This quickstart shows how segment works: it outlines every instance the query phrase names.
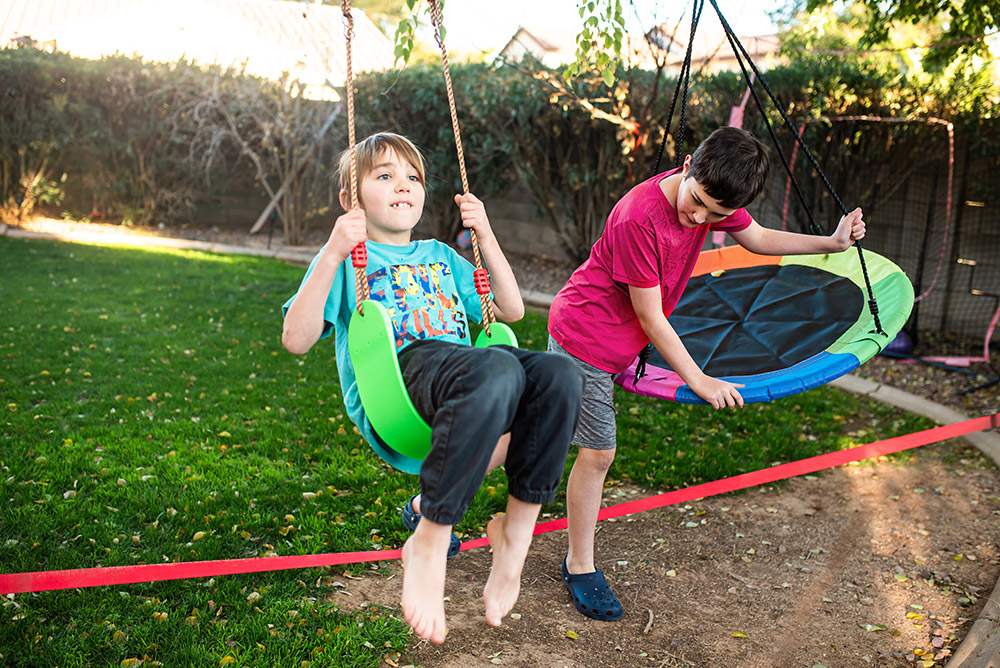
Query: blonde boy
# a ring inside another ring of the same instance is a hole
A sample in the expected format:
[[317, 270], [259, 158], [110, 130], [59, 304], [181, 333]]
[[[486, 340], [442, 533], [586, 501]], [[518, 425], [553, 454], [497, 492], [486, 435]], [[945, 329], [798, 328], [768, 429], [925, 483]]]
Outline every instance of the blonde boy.
[[[493, 550], [493, 565], [483, 593], [487, 623], [498, 627], [518, 599], [521, 572], [541, 504], [553, 501], [579, 412], [583, 377], [567, 357], [503, 346], [469, 347], [466, 316], [480, 313], [470, 264], [449, 247], [435, 240], [411, 241], [411, 231], [421, 217], [425, 196], [423, 157], [409, 140], [393, 133], [378, 133], [357, 144], [360, 209], [349, 209], [349, 154], [340, 157], [340, 200], [346, 211], [336, 222], [327, 243], [313, 261], [296, 294], [285, 305], [283, 344], [292, 354], [305, 354], [318, 340], [335, 333], [338, 369], [348, 414], [378, 454], [394, 467], [420, 475], [420, 521], [403, 548], [404, 571], [402, 605], [406, 620], [420, 637], [439, 644], [445, 640], [444, 584], [452, 526], [460, 521], [489, 468], [496, 465], [494, 449], [506, 433], [511, 438], [504, 457], [510, 492], [506, 513], [491, 520], [486, 528]], [[346, 261], [353, 247], [366, 241], [369, 261], [366, 271], [372, 298], [381, 302], [392, 316], [401, 370], [413, 405], [432, 428], [432, 450], [422, 462], [401, 456], [379, 438], [366, 418], [358, 393], [345, 335], [355, 306], [353, 270]], [[472, 194], [455, 195], [463, 225], [476, 231], [485, 263], [491, 272], [494, 311], [502, 322], [521, 319], [523, 307], [516, 280], [491, 228], [483, 203]]]

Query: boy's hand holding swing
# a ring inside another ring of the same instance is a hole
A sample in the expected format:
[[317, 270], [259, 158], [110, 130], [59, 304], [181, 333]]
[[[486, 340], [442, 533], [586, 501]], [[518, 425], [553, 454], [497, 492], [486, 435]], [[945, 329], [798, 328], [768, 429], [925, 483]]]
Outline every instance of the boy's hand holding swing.
[[859, 207], [842, 217], [832, 237], [838, 245], [840, 250], [847, 250], [854, 242], [863, 238], [866, 232], [866, 225], [863, 219], [862, 211]]
[[688, 352], [676, 332], [663, 314], [660, 287], [642, 288], [630, 285], [629, 290], [632, 305], [641, 326], [651, 341], [667, 362], [698, 396], [715, 409], [743, 407], [744, 403], [743, 398], [737, 388], [744, 386], [706, 375]]
[[493, 233], [485, 208], [485, 204], [470, 192], [463, 195], [455, 194], [455, 201], [459, 208], [463, 226], [474, 231], [481, 242], [490, 238]]
[[334, 257], [342, 259], [348, 257], [355, 246], [366, 241], [368, 237], [366, 227], [366, 216], [364, 211], [360, 209], [352, 209], [337, 218], [328, 241], [328, 248], [334, 253]]
[[714, 377], [702, 373], [702, 378], [689, 383], [689, 387], [712, 407], [717, 410], [725, 408], [735, 408], [744, 406], [743, 397], [736, 388], [744, 385], [736, 384]]

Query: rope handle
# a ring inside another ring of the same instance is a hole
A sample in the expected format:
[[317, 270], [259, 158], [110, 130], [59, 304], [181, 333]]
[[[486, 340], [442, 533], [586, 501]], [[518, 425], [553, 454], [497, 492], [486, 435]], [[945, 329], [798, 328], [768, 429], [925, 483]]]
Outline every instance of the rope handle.
[[[441, 51], [443, 72], [445, 81], [451, 119], [463, 189], [463, 194], [469, 194], [468, 180], [453, 87], [451, 78], [447, 51], [442, 35], [442, 17], [440, 0], [428, 0], [434, 31], [434, 37]], [[480, 297], [482, 312], [482, 322], [484, 330], [487, 336], [491, 336], [490, 324], [496, 321], [492, 303], [489, 298], [488, 279], [486, 284], [487, 288], [485, 293], [481, 291], [478, 277], [476, 287]], [[483, 265], [476, 232], [470, 228], [470, 236], [477, 276], [485, 276], [486, 272]]]
[[[341, 7], [344, 18], [344, 30], [346, 46], [346, 70], [345, 85], [347, 100], [347, 105], [350, 163], [350, 202], [352, 210], [359, 208], [357, 173], [357, 163], [354, 112], [352, 49], [352, 42], [354, 35], [354, 25], [350, 0], [341, 0]], [[350, 252], [355, 273], [356, 305], [359, 314], [364, 315], [362, 303], [370, 298], [370, 288], [367, 281], [367, 251], [364, 243], [360, 243]]]

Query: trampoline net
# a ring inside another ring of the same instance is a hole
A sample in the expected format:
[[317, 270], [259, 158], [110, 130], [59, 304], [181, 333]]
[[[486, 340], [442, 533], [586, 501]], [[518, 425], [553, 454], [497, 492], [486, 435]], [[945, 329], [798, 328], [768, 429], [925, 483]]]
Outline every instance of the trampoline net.
[[[897, 263], [912, 283], [917, 300], [904, 332], [914, 342], [913, 354], [924, 356], [982, 356], [990, 323], [1000, 307], [1000, 219], [997, 215], [996, 189], [990, 182], [996, 168], [976, 155], [953, 157], [946, 125], [930, 122], [903, 122], [899, 119], [857, 120], [845, 118], [807, 124], [803, 138], [847, 208], [862, 206], [869, 229], [863, 245]], [[776, 156], [769, 191], [750, 208], [756, 220], [769, 227], [809, 233], [810, 221]], [[794, 163], [795, 178], [817, 224], [829, 235], [840, 218], [840, 211], [800, 152]], [[994, 364], [1000, 355], [1000, 334], [990, 341]], [[793, 153], [790, 137], [782, 148], [788, 157]], [[956, 145], [961, 147], [968, 138], [956, 137]]]

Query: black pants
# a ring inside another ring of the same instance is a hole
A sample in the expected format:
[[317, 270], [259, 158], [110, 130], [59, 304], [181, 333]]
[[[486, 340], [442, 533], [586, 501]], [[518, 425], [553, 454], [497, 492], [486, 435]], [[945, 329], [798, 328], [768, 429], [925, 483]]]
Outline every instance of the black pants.
[[480, 348], [430, 339], [412, 344], [399, 353], [400, 368], [410, 397], [416, 409], [432, 428], [432, 446], [420, 469], [421, 513], [436, 524], [457, 525], [482, 483], [495, 445], [504, 432], [512, 432], [505, 465], [510, 494], [522, 502], [544, 504], [554, 500], [579, 415], [584, 376], [566, 355], [531, 351], [503, 345]]

